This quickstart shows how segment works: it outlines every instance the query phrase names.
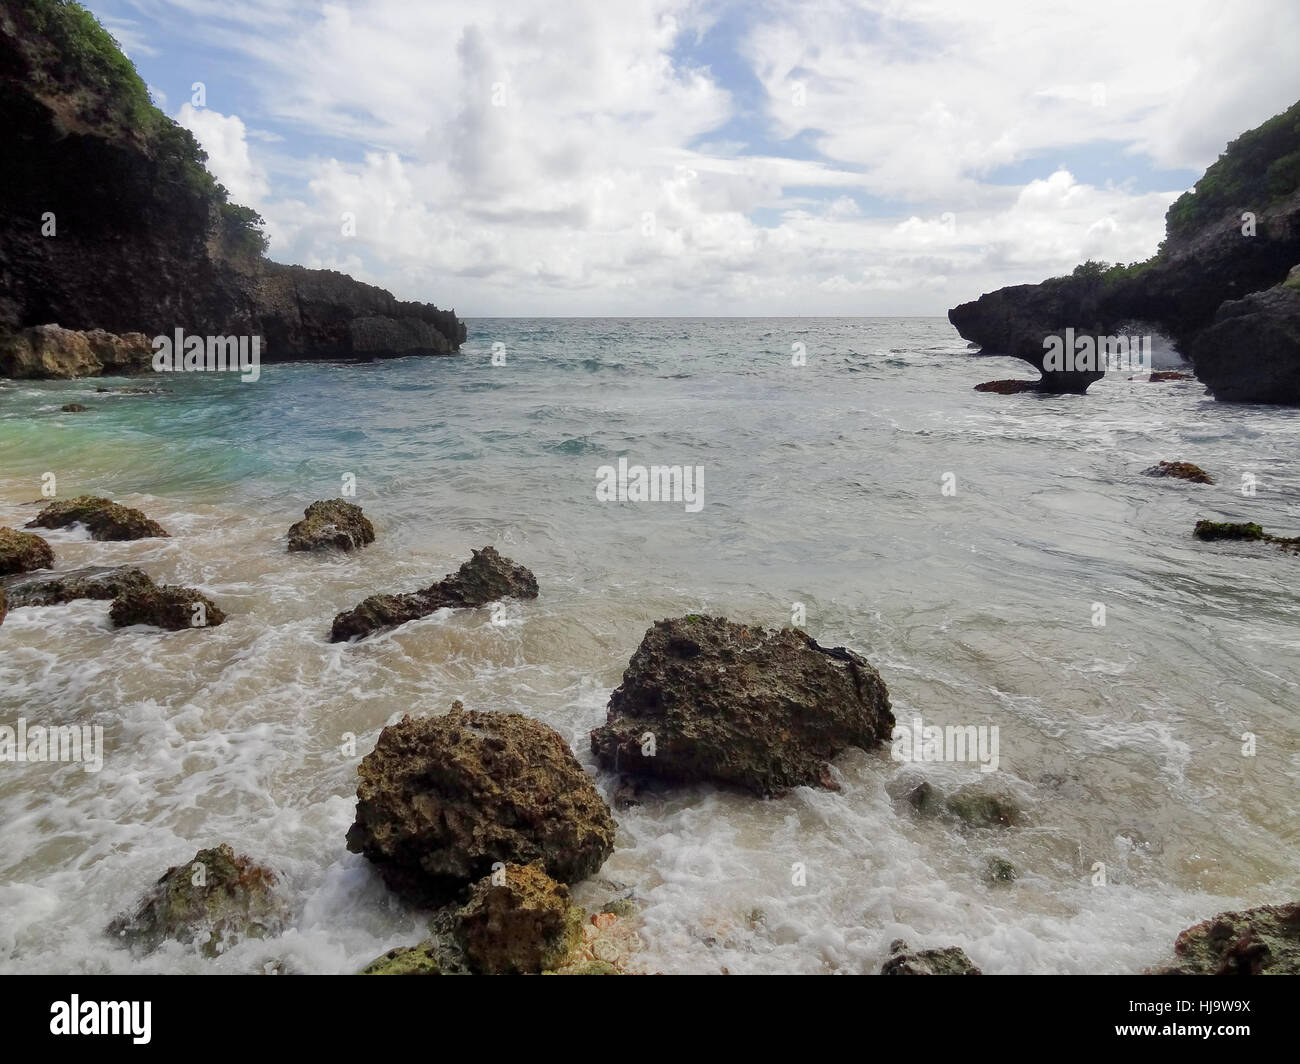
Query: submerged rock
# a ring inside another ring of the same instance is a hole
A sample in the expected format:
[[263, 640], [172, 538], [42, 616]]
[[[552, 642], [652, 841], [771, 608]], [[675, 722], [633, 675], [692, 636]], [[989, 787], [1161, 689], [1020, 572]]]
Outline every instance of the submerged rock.
[[69, 403], [64, 405], [60, 408], [61, 412], [69, 412], [73, 413], [80, 412], [87, 412], [88, 408], [82, 404], [76, 403]]
[[216, 957], [243, 939], [264, 939], [281, 933], [291, 914], [277, 891], [279, 878], [275, 872], [243, 855], [237, 856], [228, 844], [212, 848], [199, 851], [189, 863], [169, 868], [131, 913], [118, 916], [107, 928], [107, 934], [136, 950], [149, 953], [170, 938], [183, 943], [197, 943], [204, 956]]
[[1038, 381], [1015, 379], [1004, 379], [981, 383], [974, 386], [974, 390], [982, 392], [988, 392], [1005, 395], [1029, 392], [1044, 392], [1042, 381]]
[[1155, 383], [1186, 380], [1195, 380], [1194, 374], [1180, 371], [1152, 371], [1147, 379], [1147, 383]]
[[49, 606], [62, 604], [81, 599], [107, 600], [133, 592], [145, 591], [155, 587], [151, 578], [137, 567], [90, 567], [56, 573], [38, 573], [12, 577], [4, 583], [12, 607]]
[[946, 811], [971, 827], [986, 828], [1014, 826], [1020, 822], [1022, 814], [1017, 802], [1008, 795], [985, 790], [977, 786], [962, 787], [946, 799], [944, 806]]
[[291, 526], [288, 533], [288, 551], [306, 551], [328, 548], [350, 551], [374, 542], [375, 536], [373, 525], [364, 515], [361, 507], [339, 499], [312, 502], [306, 509], [304, 519]]
[[139, 510], [121, 505], [103, 497], [81, 496], [71, 500], [51, 503], [24, 527], [63, 528], [79, 523], [87, 528], [93, 539], [103, 541], [119, 541], [158, 537], [168, 537], [169, 533]]
[[607, 723], [591, 732], [591, 748], [605, 767], [617, 771], [681, 782], [710, 780], [739, 786], [767, 796], [801, 785], [834, 786], [828, 761], [847, 747], [869, 748], [889, 738], [894, 722], [884, 681], [866, 660], [844, 648], [826, 649], [798, 629], [771, 630], [732, 623], [724, 618], [691, 616], [657, 622], [644, 637], [609, 702]]
[[1212, 522], [1207, 520], [1200, 520], [1195, 524], [1194, 533], [1200, 540], [1211, 541], [1224, 539], [1233, 540], [1264, 540], [1270, 538], [1257, 523]]
[[549, 877], [539, 861], [524, 865], [508, 863], [473, 886], [468, 903], [458, 912], [458, 937], [474, 971], [483, 974], [531, 974], [562, 967], [582, 940], [583, 910], [572, 903], [568, 888]]
[[1174, 951], [1178, 958], [1174, 964], [1148, 974], [1215, 975], [1300, 975], [1300, 902], [1282, 905], [1260, 907], [1240, 912], [1225, 912], [1181, 932], [1175, 942]]
[[1195, 464], [1183, 461], [1171, 462], [1162, 460], [1155, 465], [1142, 471], [1144, 475], [1155, 477], [1182, 479], [1197, 483], [1213, 484], [1214, 480], [1208, 473]]
[[463, 564], [457, 572], [423, 590], [405, 594], [371, 596], [352, 609], [338, 614], [333, 621], [330, 640], [336, 642], [365, 637], [377, 631], [427, 616], [443, 608], [476, 608], [502, 598], [532, 599], [538, 596], [538, 584], [532, 573], [488, 546], [472, 552], [471, 560]]
[[360, 763], [356, 820], [347, 833], [347, 848], [372, 860], [390, 888], [419, 905], [447, 901], [468, 884], [488, 874], [496, 862], [527, 864], [539, 859], [550, 876], [569, 883], [593, 874], [613, 850], [615, 827], [610, 812], [562, 737], [547, 725], [517, 714], [468, 711], [457, 701], [446, 716], [406, 718], [383, 729], [375, 749]]
[[125, 627], [133, 625], [149, 625], [168, 630], [214, 627], [226, 621], [226, 614], [198, 590], [172, 585], [155, 586], [151, 584], [147, 587], [129, 590], [115, 599], [110, 608], [110, 620], [115, 627]]
[[7, 527], [0, 527], [0, 574], [24, 573], [52, 567], [54, 563], [54, 552], [50, 545], [43, 539], [37, 535], [20, 531]]
[[1008, 859], [997, 856], [990, 856], [987, 860], [985, 867], [985, 880], [994, 885], [1013, 882], [1020, 877], [1015, 867]]
[[881, 968], [880, 975], [982, 975], [982, 970], [975, 966], [960, 948], [952, 947], [941, 949], [911, 950], [904, 940], [899, 939], [890, 944], [891, 957]]

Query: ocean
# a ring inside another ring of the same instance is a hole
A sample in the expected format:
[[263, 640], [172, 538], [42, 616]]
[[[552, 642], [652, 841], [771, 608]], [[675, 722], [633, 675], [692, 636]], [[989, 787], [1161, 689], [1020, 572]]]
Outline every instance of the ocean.
[[[958, 945], [987, 973], [1129, 973], [1169, 960], [1177, 932], [1222, 910], [1293, 900], [1300, 892], [1300, 616], [1293, 557], [1270, 547], [1201, 543], [1190, 534], [1196, 519], [1252, 520], [1281, 535], [1300, 533], [1300, 411], [1214, 403], [1195, 380], [1161, 383], [1106, 377], [1086, 397], [977, 394], [977, 382], [1034, 373], [1015, 359], [975, 358], [945, 319], [474, 319], [460, 356], [359, 364], [265, 365], [256, 384], [228, 375], [178, 374], [141, 381], [0, 382], [0, 524], [22, 526], [51, 471], [62, 499], [89, 492], [142, 508], [173, 538], [97, 544], [80, 531], [48, 532], [60, 567], [136, 563], [158, 581], [200, 587], [230, 618], [203, 633], [111, 628], [105, 601], [12, 610], [0, 631], [0, 722], [102, 725], [106, 751], [99, 773], [75, 764], [0, 764], [0, 972], [352, 972], [391, 947], [418, 942], [428, 916], [399, 902], [343, 840], [353, 818], [357, 764], [389, 721], [450, 706], [525, 713], [559, 730], [610, 800], [617, 780], [596, 768], [587, 739], [644, 632], [656, 619], [705, 612], [776, 628], [796, 620], [821, 643], [861, 652], [885, 678], [899, 723], [998, 727], [999, 766], [893, 761], [888, 746], [835, 759], [839, 791], [802, 788], [770, 801], [701, 784], [617, 812], [618, 848], [578, 901], [630, 889], [641, 907], [642, 968], [667, 972], [877, 972], [897, 937], [917, 947]], [[214, 962], [175, 942], [139, 959], [109, 941], [103, 928], [167, 869], [222, 841], [281, 871], [296, 918], [280, 939], [243, 942]], [[330, 619], [372, 593], [425, 587], [489, 543], [537, 574], [541, 597], [491, 610], [444, 612], [354, 645], [328, 643]], [[311, 500], [339, 497], [348, 476], [379, 540], [355, 555], [288, 554], [283, 535]], [[945, 789], [991, 781], [1024, 811], [1017, 825], [983, 830], [917, 815], [898, 797], [922, 777]], [[598, 501], [599, 470], [619, 462], [703, 469], [703, 503]], [[1195, 461], [1218, 479], [1213, 487], [1141, 475], [1159, 459]], [[989, 883], [984, 869], [995, 856], [1016, 866], [1014, 883]], [[161, 395], [95, 390], [155, 386]]]

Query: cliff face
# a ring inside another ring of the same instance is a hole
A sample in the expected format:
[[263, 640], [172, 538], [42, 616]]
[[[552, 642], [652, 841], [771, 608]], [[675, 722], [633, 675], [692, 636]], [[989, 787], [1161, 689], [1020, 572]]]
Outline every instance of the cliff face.
[[454, 313], [428, 304], [397, 301], [390, 293], [335, 272], [280, 265], [265, 260], [257, 215], [232, 203], [203, 167], [205, 156], [190, 135], [150, 105], [144, 85], [104, 31], [79, 6], [55, 0], [0, 0], [0, 131], [6, 159], [0, 169], [0, 334], [54, 322], [68, 329], [171, 335], [177, 327], [196, 335], [261, 335], [263, 359], [370, 358], [454, 352], [465, 338], [465, 328]]
[[[1071, 327], [1079, 334], [1106, 335], [1119, 332], [1132, 322], [1145, 322], [1171, 338], [1218, 399], [1300, 404], [1300, 335], [1289, 289], [1282, 289], [1289, 270], [1300, 261], [1300, 107], [1299, 103], [1233, 142], [1191, 191], [1172, 204], [1166, 218], [1167, 237], [1159, 253], [1148, 262], [1114, 267], [1090, 262], [1076, 269], [1073, 276], [1001, 289], [949, 310], [949, 319], [964, 338], [982, 344], [984, 353], [1014, 355], [1043, 370], [1044, 337]], [[1045, 389], [1082, 392], [1099, 374], [1044, 374]], [[1251, 295], [1277, 289], [1268, 299]]]

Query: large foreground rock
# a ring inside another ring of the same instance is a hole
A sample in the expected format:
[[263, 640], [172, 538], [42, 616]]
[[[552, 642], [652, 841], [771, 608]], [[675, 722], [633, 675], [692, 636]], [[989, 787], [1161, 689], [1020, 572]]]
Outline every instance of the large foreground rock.
[[330, 638], [333, 643], [364, 637], [378, 631], [427, 616], [442, 608], [476, 608], [502, 598], [532, 599], [538, 596], [538, 583], [529, 570], [500, 555], [493, 547], [472, 551], [473, 557], [455, 573], [423, 590], [404, 594], [371, 596], [352, 609], [338, 614], [333, 621]]
[[568, 888], [549, 877], [539, 861], [527, 865], [507, 864], [473, 886], [467, 904], [458, 912], [458, 937], [473, 970], [480, 974], [534, 974], [562, 967], [583, 939], [584, 911], [573, 904]]
[[604, 766], [617, 771], [675, 781], [711, 780], [743, 787], [767, 796], [801, 785], [833, 786], [828, 761], [848, 746], [868, 748], [888, 739], [895, 723], [884, 681], [867, 661], [844, 648], [826, 649], [800, 630], [772, 631], [733, 623], [723, 618], [694, 615], [657, 622], [646, 634], [609, 702], [607, 723], [591, 732], [591, 748]]
[[213, 958], [245, 938], [268, 938], [281, 933], [289, 918], [289, 908], [277, 892], [279, 879], [275, 872], [243, 855], [237, 856], [228, 844], [199, 851], [189, 863], [169, 868], [132, 911], [116, 918], [107, 929], [107, 933], [122, 943], [142, 952], [150, 952], [169, 939], [196, 944], [204, 955]]
[[1218, 400], [1300, 405], [1300, 267], [1296, 268], [1287, 283], [1225, 303], [1217, 311], [1214, 324], [1198, 335], [1190, 349], [1197, 374]]
[[358, 549], [375, 541], [374, 527], [364, 515], [361, 507], [341, 499], [314, 502], [305, 509], [304, 519], [291, 526], [288, 533], [288, 551], [307, 551], [331, 548], [346, 551]]
[[147, 625], [173, 631], [218, 626], [226, 621], [226, 614], [198, 590], [172, 585], [155, 586], [151, 584], [147, 587], [128, 590], [115, 599], [110, 608], [110, 620], [115, 627], [126, 627], [134, 625]]
[[[45, 324], [8, 334], [0, 333], [0, 376], [19, 378], [74, 378], [104, 375], [122, 375], [151, 371], [152, 349], [150, 340], [141, 333], [129, 333], [121, 336], [98, 329], [84, 331], [62, 328], [55, 324]], [[84, 411], [85, 407], [70, 403], [64, 410], [72, 406]]]
[[125, 567], [90, 567], [55, 573], [34, 573], [11, 577], [5, 582], [4, 589], [8, 594], [11, 608], [58, 605], [81, 599], [108, 600], [133, 592], [145, 591], [154, 588], [153, 580], [139, 568]]
[[24, 573], [52, 567], [54, 563], [54, 552], [48, 543], [39, 536], [6, 527], [0, 527], [0, 574]]
[[1176, 940], [1174, 949], [1178, 961], [1152, 974], [1215, 975], [1300, 975], [1300, 902], [1284, 905], [1259, 907], [1242, 912], [1225, 912], [1183, 931]]
[[561, 736], [548, 726], [520, 715], [466, 710], [458, 701], [446, 716], [407, 718], [382, 730], [376, 748], [360, 763], [356, 820], [347, 834], [347, 848], [372, 860], [390, 888], [420, 905], [446, 901], [472, 882], [490, 873], [495, 862], [526, 864], [539, 859], [550, 876], [569, 883], [593, 874], [613, 850], [615, 826], [607, 806]]
[[81, 496], [73, 499], [51, 503], [24, 527], [38, 527], [51, 529], [64, 528], [77, 524], [85, 526], [94, 540], [109, 541], [120, 541], [170, 536], [158, 523], [150, 519], [140, 510], [122, 505], [103, 497]]

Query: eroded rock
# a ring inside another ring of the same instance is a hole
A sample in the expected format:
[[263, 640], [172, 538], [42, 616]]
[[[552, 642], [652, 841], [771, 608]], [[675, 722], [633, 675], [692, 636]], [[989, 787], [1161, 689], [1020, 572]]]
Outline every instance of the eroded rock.
[[890, 944], [891, 957], [881, 968], [881, 975], [982, 975], [982, 970], [975, 966], [960, 948], [952, 947], [941, 949], [911, 950], [904, 940], [899, 939]]
[[145, 591], [155, 587], [151, 578], [140, 569], [133, 567], [88, 567], [64, 572], [27, 574], [11, 577], [5, 583], [4, 589], [9, 596], [11, 608], [58, 605], [81, 599], [107, 600], [133, 592]]
[[583, 910], [573, 904], [568, 888], [547, 875], [540, 861], [524, 865], [508, 863], [473, 886], [468, 902], [458, 912], [458, 936], [473, 970], [482, 974], [531, 974], [562, 967], [582, 940]]
[[1300, 902], [1285, 905], [1265, 906], [1239, 912], [1225, 912], [1181, 932], [1175, 942], [1174, 951], [1178, 958], [1176, 963], [1148, 974], [1217, 975], [1300, 975]]
[[723, 618], [693, 615], [658, 622], [647, 632], [609, 702], [607, 723], [591, 732], [592, 749], [604, 767], [625, 773], [681, 782], [708, 780], [744, 787], [760, 795], [776, 794], [798, 785], [834, 786], [828, 761], [847, 747], [869, 748], [889, 738], [895, 722], [883, 680], [865, 659], [843, 648], [827, 649], [795, 628], [776, 631], [733, 623]]
[[347, 848], [372, 860], [390, 888], [417, 904], [439, 904], [490, 872], [495, 862], [527, 864], [540, 859], [548, 875], [567, 884], [593, 874], [613, 850], [615, 827], [610, 811], [562, 737], [546, 725], [521, 715], [467, 710], [458, 701], [446, 716], [408, 717], [383, 729], [375, 749], [360, 763], [356, 820], [347, 834]]
[[24, 527], [63, 528], [76, 524], [84, 525], [96, 541], [121, 541], [157, 537], [165, 537], [169, 535], [158, 523], [150, 519], [140, 510], [118, 504], [107, 498], [87, 496], [81, 496], [73, 499], [49, 504]]
[[364, 515], [361, 507], [341, 499], [314, 502], [306, 508], [304, 519], [291, 526], [288, 533], [288, 551], [306, 551], [331, 548], [346, 551], [356, 550], [375, 541], [374, 527]]
[[1166, 478], [1175, 478], [1203, 484], [1213, 484], [1214, 480], [1208, 473], [1193, 463], [1182, 461], [1171, 462], [1162, 460], [1155, 465], [1142, 471], [1147, 476]]
[[489, 546], [472, 552], [471, 560], [463, 564], [457, 572], [423, 590], [404, 594], [371, 596], [352, 609], [338, 614], [333, 620], [330, 641], [336, 642], [365, 637], [375, 632], [427, 616], [443, 608], [476, 608], [502, 598], [532, 599], [538, 596], [537, 580], [529, 570], [500, 555], [494, 548]]
[[52, 567], [54, 563], [54, 553], [52, 547], [39, 536], [6, 527], [0, 527], [0, 574], [24, 573]]
[[209, 599], [196, 589], [172, 585], [151, 586], [129, 590], [115, 599], [110, 608], [110, 619], [115, 628], [136, 625], [148, 625], [168, 630], [215, 627], [225, 622], [226, 614]]
[[279, 878], [275, 872], [243, 855], [237, 856], [228, 844], [199, 851], [189, 863], [169, 868], [132, 911], [119, 916], [106, 928], [109, 935], [137, 951], [152, 952], [168, 939], [197, 944], [203, 955], [214, 958], [242, 940], [268, 938], [281, 933], [290, 918], [289, 908], [277, 891]]

